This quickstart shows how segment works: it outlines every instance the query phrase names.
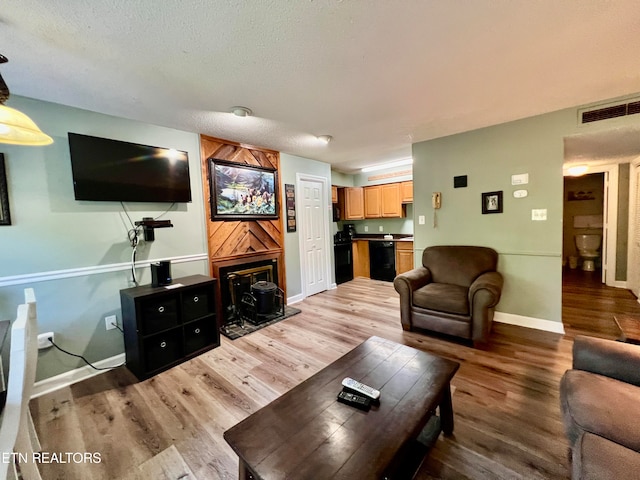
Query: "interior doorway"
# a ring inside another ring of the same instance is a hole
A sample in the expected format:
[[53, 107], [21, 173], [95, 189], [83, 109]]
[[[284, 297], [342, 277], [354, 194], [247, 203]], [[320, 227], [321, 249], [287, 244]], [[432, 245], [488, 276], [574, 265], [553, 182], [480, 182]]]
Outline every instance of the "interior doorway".
[[303, 296], [305, 297], [319, 293], [328, 289], [330, 276], [329, 223], [329, 186], [327, 178], [308, 175], [297, 174], [297, 183], [300, 232], [299, 236], [300, 247], [301, 272]]
[[[619, 211], [619, 163], [587, 165], [588, 172], [580, 176], [566, 175], [564, 181], [563, 214], [563, 265], [570, 270], [582, 269], [585, 258], [580, 256], [576, 242], [576, 235], [596, 235], [600, 237], [600, 244], [597, 250], [599, 255], [593, 259], [597, 269], [591, 271], [581, 270], [587, 274], [599, 274], [602, 283], [613, 287], [626, 287], [625, 281], [621, 282], [616, 279], [618, 240], [618, 217], [627, 215], [628, 205], [622, 204]], [[572, 256], [578, 265], [572, 269]]]

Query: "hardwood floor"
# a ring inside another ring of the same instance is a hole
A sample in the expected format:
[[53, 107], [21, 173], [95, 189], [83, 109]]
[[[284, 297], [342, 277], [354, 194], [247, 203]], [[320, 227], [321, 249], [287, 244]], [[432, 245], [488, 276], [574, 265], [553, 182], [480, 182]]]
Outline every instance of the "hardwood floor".
[[[31, 409], [44, 452], [99, 452], [101, 463], [51, 463], [39, 465], [44, 479], [234, 479], [238, 477], [238, 458], [221, 437], [224, 431], [336, 359], [373, 334], [461, 362], [461, 367], [452, 382], [455, 428], [453, 437], [440, 437], [415, 477], [419, 479], [569, 479], [567, 446], [560, 416], [558, 393], [559, 379], [571, 363], [572, 340], [579, 333], [614, 339], [618, 334], [613, 319], [614, 313], [640, 314], [640, 306], [630, 292], [578, 280], [585, 272], [570, 272], [563, 287], [565, 336], [495, 322], [491, 342], [482, 349], [474, 349], [462, 343], [400, 329], [398, 296], [390, 283], [359, 278], [296, 304], [302, 313], [232, 342], [223, 337], [221, 346], [189, 362], [140, 383], [123, 367], [32, 400]], [[255, 432], [268, 442], [269, 432]]]

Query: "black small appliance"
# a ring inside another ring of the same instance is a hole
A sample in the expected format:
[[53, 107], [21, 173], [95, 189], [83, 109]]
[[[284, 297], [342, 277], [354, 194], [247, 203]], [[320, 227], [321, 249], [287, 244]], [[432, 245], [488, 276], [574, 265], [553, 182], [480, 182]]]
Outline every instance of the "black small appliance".
[[155, 287], [170, 285], [172, 283], [171, 270], [171, 261], [159, 261], [151, 264], [152, 286]]
[[343, 227], [343, 231], [346, 232], [348, 236], [352, 239], [355, 237], [356, 233], [356, 229], [354, 224], [344, 224]]

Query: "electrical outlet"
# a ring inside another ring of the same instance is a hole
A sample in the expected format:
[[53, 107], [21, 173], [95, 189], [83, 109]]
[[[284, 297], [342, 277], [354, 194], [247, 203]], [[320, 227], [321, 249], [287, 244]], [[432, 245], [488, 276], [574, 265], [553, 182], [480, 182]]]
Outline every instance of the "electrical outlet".
[[368, 226], [364, 226], [364, 231], [367, 232], [369, 231], [369, 227]]
[[39, 334], [37, 338], [37, 342], [38, 348], [39, 350], [48, 348], [53, 346], [53, 345], [49, 340], [50, 337], [53, 341], [55, 341], [54, 334], [53, 332], [47, 332], [45, 333]]
[[423, 215], [419, 215], [418, 220], [419, 225], [424, 225], [426, 222], [425, 216]]
[[383, 226], [379, 226], [379, 232], [383, 232], [384, 231], [384, 227]]
[[105, 324], [106, 330], [108, 330], [115, 329], [117, 324], [117, 316], [115, 315], [105, 316]]

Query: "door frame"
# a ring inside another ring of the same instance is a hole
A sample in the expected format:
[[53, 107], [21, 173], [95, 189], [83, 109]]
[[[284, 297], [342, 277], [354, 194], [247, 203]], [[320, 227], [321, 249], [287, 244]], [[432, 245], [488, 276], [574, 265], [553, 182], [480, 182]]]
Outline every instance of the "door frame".
[[640, 267], [636, 264], [635, 260], [631, 254], [633, 246], [635, 242], [635, 230], [640, 227], [637, 223], [636, 218], [636, 201], [637, 191], [640, 187], [636, 178], [638, 170], [640, 170], [640, 156], [630, 162], [629, 183], [629, 197], [628, 222], [627, 279], [627, 286], [637, 298], [637, 300], [640, 304], [640, 285], [636, 285], [630, 280], [633, 274], [633, 279], [640, 277]]
[[603, 229], [602, 250], [602, 259], [603, 263], [602, 274], [602, 282], [609, 286], [616, 287], [620, 287], [620, 282], [616, 282], [617, 235], [617, 230], [619, 174], [619, 163], [614, 164], [590, 165], [588, 174], [597, 173], [605, 173], [604, 184], [604, 208], [605, 221], [603, 225]]
[[[327, 253], [325, 256], [325, 276], [327, 284], [327, 290], [331, 288], [332, 284], [332, 271], [331, 266], [333, 262], [333, 255], [332, 244], [330, 241], [330, 232], [329, 223], [332, 213], [332, 206], [330, 202], [329, 178], [298, 172], [296, 175], [296, 188], [298, 192], [302, 192], [302, 187], [301, 182], [306, 181], [317, 182], [322, 184], [322, 202], [325, 206], [325, 214], [323, 217], [323, 230], [325, 238], [325, 243], [324, 248]], [[301, 283], [302, 299], [307, 297], [306, 273], [307, 267], [306, 255], [304, 255], [305, 221], [297, 221], [300, 226], [300, 232], [298, 236], [300, 256]], [[302, 215], [303, 209], [299, 209]]]

